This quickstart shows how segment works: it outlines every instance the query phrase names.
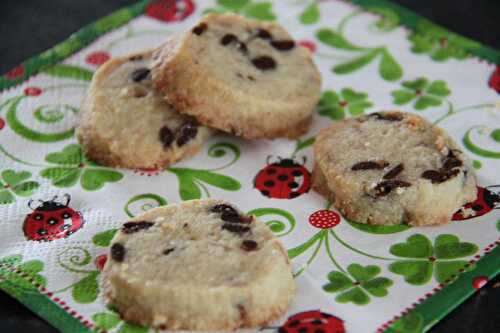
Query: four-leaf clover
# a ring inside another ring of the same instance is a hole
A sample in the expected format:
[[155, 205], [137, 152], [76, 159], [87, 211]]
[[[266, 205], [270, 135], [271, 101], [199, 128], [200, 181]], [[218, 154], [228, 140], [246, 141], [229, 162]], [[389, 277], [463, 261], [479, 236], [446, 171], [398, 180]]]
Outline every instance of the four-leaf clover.
[[441, 105], [444, 97], [450, 95], [450, 91], [445, 82], [441, 80], [437, 80], [430, 82], [425, 78], [421, 77], [413, 81], [406, 81], [402, 83], [403, 89], [396, 90], [391, 93], [394, 98], [393, 103], [399, 105], [403, 105], [415, 100], [414, 108], [417, 110], [423, 110], [429, 107]]
[[218, 6], [209, 9], [204, 12], [212, 12], [221, 13], [229, 11], [233, 12], [238, 13], [247, 17], [260, 20], [275, 20], [276, 17], [272, 11], [272, 4], [268, 2], [253, 2], [250, 0], [216, 0]]
[[81, 187], [89, 191], [94, 191], [103, 187], [106, 182], [116, 182], [122, 179], [123, 175], [119, 172], [109, 169], [101, 167], [85, 158], [81, 148], [78, 144], [70, 144], [60, 152], [49, 153], [45, 158], [45, 160], [58, 166], [43, 169], [40, 173], [41, 176], [51, 180], [53, 185], [57, 187], [71, 187], [80, 179]]
[[11, 203], [15, 201], [15, 195], [23, 197], [28, 197], [39, 188], [39, 183], [34, 181], [26, 181], [32, 176], [31, 172], [25, 171], [21, 171], [17, 172], [10, 169], [2, 171], [0, 181], [0, 204], [6, 204]]
[[328, 90], [323, 93], [317, 106], [317, 110], [319, 114], [335, 120], [343, 119], [345, 116], [345, 110], [347, 110], [353, 117], [364, 113], [364, 110], [374, 105], [366, 99], [369, 97], [366, 93], [361, 92], [357, 92], [350, 88], [345, 88], [341, 90], [340, 95], [331, 90]]
[[101, 313], [96, 313], [91, 316], [92, 320], [97, 328], [101, 330], [106, 331], [110, 330], [118, 326], [120, 326], [117, 332], [120, 333], [146, 333], [149, 329], [146, 327], [140, 326], [125, 322], [121, 320], [119, 315], [113, 312], [99, 312]]
[[352, 264], [347, 267], [347, 273], [336, 271], [331, 271], [327, 277], [329, 282], [322, 287], [326, 292], [335, 293], [339, 293], [335, 298], [336, 302], [343, 303], [352, 302], [357, 305], [364, 305], [369, 303], [370, 299], [369, 294], [376, 297], [382, 297], [388, 294], [387, 288], [393, 285], [393, 281], [384, 277], [376, 277], [381, 271], [379, 267], [374, 265], [362, 266], [358, 264]]
[[[457, 236], [449, 234], [442, 234], [435, 238], [434, 247], [425, 235], [419, 234], [415, 234], [407, 238], [406, 242], [393, 245], [390, 249], [390, 253], [398, 257], [407, 259], [396, 261], [389, 266], [389, 270], [396, 274], [404, 276], [406, 282], [415, 285], [421, 285], [430, 281], [434, 271], [434, 276], [439, 283], [446, 283], [452, 276], [457, 274], [461, 269], [465, 269], [469, 261], [454, 259], [463, 258], [474, 254], [479, 250], [475, 244], [466, 242], [460, 242]], [[469, 265], [469, 270], [473, 267]]]

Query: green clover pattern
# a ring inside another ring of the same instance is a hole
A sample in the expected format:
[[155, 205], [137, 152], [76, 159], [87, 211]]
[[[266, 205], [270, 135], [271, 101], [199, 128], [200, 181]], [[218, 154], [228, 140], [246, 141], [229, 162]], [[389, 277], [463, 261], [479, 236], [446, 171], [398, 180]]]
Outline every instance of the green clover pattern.
[[50, 153], [45, 157], [46, 161], [56, 166], [43, 169], [40, 174], [43, 178], [50, 179], [53, 186], [64, 188], [73, 186], [80, 180], [81, 187], [88, 191], [95, 191], [101, 189], [108, 182], [117, 182], [123, 178], [123, 175], [117, 171], [99, 166], [93, 162], [86, 159], [79, 144], [69, 144], [62, 151]]
[[3, 170], [0, 175], [0, 204], [9, 204], [15, 201], [16, 196], [24, 197], [28, 197], [34, 193], [40, 186], [38, 182], [34, 181], [28, 181], [32, 174], [28, 171], [17, 171], [10, 169], [6, 170]]
[[433, 274], [439, 283], [445, 283], [450, 281], [461, 269], [466, 270], [474, 269], [472, 265], [467, 266], [468, 260], [455, 260], [471, 256], [477, 252], [478, 248], [475, 244], [467, 242], [461, 242], [457, 236], [449, 234], [442, 234], [436, 237], [434, 244], [423, 234], [415, 234], [407, 238], [406, 242], [392, 245], [390, 249], [390, 253], [402, 259], [396, 261], [389, 265], [389, 270], [395, 274], [402, 275], [407, 283], [414, 285], [423, 285], [430, 281]]
[[[4, 257], [0, 259], [0, 288], [8, 291], [15, 296], [16, 295], [21, 295], [27, 292], [37, 292], [38, 288], [37, 286], [46, 286], [46, 278], [39, 273], [43, 271], [44, 267], [44, 263], [39, 260], [31, 260], [23, 262], [23, 257], [19, 254]], [[12, 268], [15, 268], [17, 273], [13, 272]], [[23, 278], [19, 272], [23, 273]]]
[[328, 117], [334, 120], [339, 120], [344, 118], [346, 109], [351, 116], [357, 116], [363, 114], [367, 108], [373, 107], [372, 103], [368, 101], [368, 94], [361, 92], [357, 92], [350, 88], [343, 88], [339, 94], [332, 90], [328, 90], [323, 93], [317, 106], [317, 111], [320, 115]]
[[444, 97], [449, 96], [450, 92], [445, 81], [441, 80], [437, 80], [430, 82], [427, 78], [421, 77], [413, 81], [406, 81], [402, 83], [403, 89], [396, 90], [391, 93], [393, 97], [393, 103], [399, 105], [404, 105], [409, 103], [415, 101], [414, 105], [413, 105], [416, 110], [423, 110], [430, 107], [442, 105]]
[[276, 20], [276, 15], [272, 11], [272, 4], [268, 2], [256, 2], [249, 0], [216, 0], [217, 6], [209, 9], [205, 10], [205, 13], [212, 12], [220, 13], [229, 12], [234, 12], [240, 14], [244, 16], [252, 19], [265, 20]]
[[105, 312], [96, 313], [91, 316], [92, 320], [97, 328], [103, 331], [107, 331], [113, 329], [118, 328], [116, 332], [119, 333], [146, 333], [149, 329], [146, 327], [136, 325], [122, 321], [117, 313], [109, 311]]
[[346, 303], [351, 302], [357, 305], [367, 305], [370, 301], [370, 296], [383, 297], [388, 295], [388, 288], [393, 285], [393, 280], [383, 277], [377, 277], [381, 271], [380, 267], [373, 265], [363, 266], [359, 264], [350, 264], [347, 268], [347, 272], [331, 271], [327, 276], [329, 282], [323, 286], [324, 291], [331, 293], [339, 293], [334, 299], [340, 303]]

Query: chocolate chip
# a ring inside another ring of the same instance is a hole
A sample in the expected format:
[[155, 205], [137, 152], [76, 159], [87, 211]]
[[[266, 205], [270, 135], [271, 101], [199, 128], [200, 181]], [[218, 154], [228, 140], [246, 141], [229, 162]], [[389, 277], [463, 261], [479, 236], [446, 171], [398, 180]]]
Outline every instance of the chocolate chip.
[[139, 82], [145, 79], [149, 76], [150, 72], [151, 71], [147, 68], [138, 68], [131, 73], [131, 77], [134, 82]]
[[167, 148], [170, 146], [174, 139], [174, 135], [172, 131], [166, 126], [163, 126], [160, 130], [159, 135], [159, 139], [161, 143], [162, 141], [164, 149], [165, 148]]
[[442, 173], [436, 170], [425, 170], [421, 175], [422, 178], [426, 179], [431, 180], [432, 183], [439, 183], [443, 181], [442, 179], [443, 177]]
[[225, 46], [233, 42], [238, 41], [238, 38], [233, 34], [226, 34], [221, 38], [220, 43]]
[[295, 46], [295, 42], [292, 40], [281, 40], [277, 41], [271, 41], [270, 44], [276, 49], [282, 51], [287, 51], [293, 49]]
[[403, 115], [396, 113], [383, 114], [376, 112], [377, 113], [372, 113], [367, 116], [367, 117], [372, 118], [374, 118], [378, 120], [393, 121], [399, 121], [403, 120]]
[[421, 177], [429, 180], [433, 183], [441, 183], [446, 181], [452, 178], [457, 175], [460, 171], [457, 169], [454, 169], [450, 170], [427, 170], [422, 173]]
[[129, 57], [129, 60], [132, 61], [138, 61], [143, 59], [143, 56], [141, 55], [137, 55]]
[[378, 197], [384, 196], [388, 194], [393, 190], [397, 188], [404, 187], [410, 187], [411, 185], [410, 183], [400, 180], [386, 180], [377, 184], [374, 189], [375, 191], [375, 195]]
[[241, 248], [245, 251], [253, 251], [257, 249], [258, 245], [258, 243], [253, 240], [243, 240], [242, 245], [241, 243]]
[[403, 163], [400, 163], [389, 171], [383, 176], [383, 179], [392, 179], [399, 175], [404, 169]]
[[197, 35], [201, 35], [208, 27], [206, 23], [200, 23], [200, 24], [192, 29], [192, 32]]
[[235, 233], [240, 235], [246, 233], [250, 231], [250, 227], [241, 225], [239, 224], [226, 223], [222, 225], [222, 229], [226, 230], [230, 232]]
[[124, 247], [121, 243], [116, 243], [112, 245], [111, 250], [111, 258], [116, 261], [118, 262], [122, 262], [124, 259], [126, 251]]
[[456, 167], [459, 167], [463, 165], [463, 162], [452, 154], [452, 156], [449, 155], [446, 159], [443, 164], [443, 168], [446, 169], [452, 169]]
[[253, 75], [248, 75], [247, 78], [248, 79], [251, 81], [255, 81], [255, 77], [251, 76]]
[[221, 219], [224, 221], [234, 223], [251, 223], [253, 219], [251, 216], [240, 215], [239, 213], [235, 212], [222, 212], [221, 215]]
[[261, 56], [251, 60], [252, 64], [257, 68], [263, 71], [270, 70], [274, 69], [276, 67], [276, 63], [274, 59], [268, 56]]
[[263, 39], [272, 39], [272, 36], [270, 32], [264, 29], [262, 29], [258, 28], [256, 33], [256, 37]]
[[219, 204], [214, 206], [208, 211], [216, 213], [231, 212], [238, 213], [236, 209], [229, 205], [225, 204]]
[[185, 144], [190, 140], [195, 137], [196, 137], [198, 130], [198, 125], [192, 121], [185, 123], [179, 130], [179, 136], [177, 140], [177, 146], [181, 146]]
[[363, 161], [355, 164], [351, 167], [351, 170], [355, 171], [362, 170], [370, 170], [374, 169], [376, 170], [380, 170], [384, 168], [389, 165], [389, 163], [385, 161]]
[[165, 255], [168, 255], [169, 254], [175, 250], [175, 248], [167, 248], [167, 249], [163, 251], [164, 256]]
[[123, 223], [122, 231], [127, 234], [130, 234], [135, 233], [139, 231], [148, 229], [155, 224], [152, 222], [143, 221], [139, 221], [137, 222], [128, 222], [124, 224]]
[[238, 40], [237, 45], [238, 50], [245, 54], [249, 53], [248, 52], [248, 50], [246, 44], [240, 41], [239, 42]]

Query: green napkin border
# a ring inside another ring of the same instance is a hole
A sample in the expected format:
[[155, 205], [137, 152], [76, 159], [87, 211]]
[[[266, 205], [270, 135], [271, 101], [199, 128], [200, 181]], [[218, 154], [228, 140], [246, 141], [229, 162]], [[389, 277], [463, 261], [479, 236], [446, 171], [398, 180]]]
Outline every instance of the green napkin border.
[[[386, 333], [410, 333], [425, 332], [455, 308], [476, 291], [472, 286], [473, 279], [479, 276], [484, 276], [490, 279], [499, 274], [500, 248], [496, 247], [492, 250], [484, 251], [484, 256], [476, 262], [476, 268], [472, 271], [461, 273], [454, 282], [437, 288], [424, 299], [398, 314], [392, 320], [375, 330]], [[72, 35], [67, 39], [50, 49], [23, 62], [17, 67], [22, 69], [22, 74], [14, 78], [10, 78], [4, 75], [0, 77], [0, 92], [16, 86], [36, 74], [67, 58], [85, 47], [102, 35], [123, 25], [143, 13], [146, 6], [152, 0], [143, 0], [134, 5], [123, 8], [88, 25]], [[46, 320], [59, 330], [66, 332], [89, 332], [94, 331], [84, 324], [84, 319], [73, 313], [63, 302], [53, 299], [41, 289], [36, 289], [40, 292], [14, 293], [7, 288], [0, 287], [35, 313]], [[458, 36], [463, 39], [471, 41], [467, 38], [458, 35], [434, 24], [415, 13], [403, 7], [386, 0], [348, 0], [368, 11], [378, 8], [386, 8], [398, 14], [401, 24], [413, 31], [417, 31], [419, 25], [423, 22], [439, 27], [441, 31], [449, 36]], [[500, 65], [500, 52], [475, 41], [476, 47], [461, 47], [469, 53], [490, 62]], [[492, 246], [498, 245], [500, 240], [497, 240]]]

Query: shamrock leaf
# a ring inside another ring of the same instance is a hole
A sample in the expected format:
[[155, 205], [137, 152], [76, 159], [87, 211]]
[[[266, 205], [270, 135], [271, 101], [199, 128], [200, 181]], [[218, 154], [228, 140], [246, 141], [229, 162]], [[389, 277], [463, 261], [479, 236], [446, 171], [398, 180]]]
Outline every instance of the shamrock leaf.
[[243, 8], [242, 12], [246, 17], [262, 20], [275, 20], [276, 16], [272, 13], [272, 4], [270, 3], [265, 2], [261, 2], [259, 3], [249, 4]]
[[102, 313], [97, 313], [92, 315], [91, 318], [96, 328], [103, 330], [109, 330], [115, 327], [119, 324], [121, 320], [118, 314], [109, 312], [100, 312]]
[[102, 247], [108, 247], [112, 239], [118, 230], [119, 229], [111, 229], [96, 234], [92, 237], [92, 241], [94, 245]]
[[396, 12], [391, 9], [382, 7], [370, 7], [369, 10], [370, 11], [381, 16], [382, 17], [369, 27], [377, 31], [384, 32], [392, 31], [395, 27], [396, 28], [399, 23], [399, 16]]
[[335, 31], [327, 28], [317, 30], [316, 36], [320, 41], [331, 47], [347, 50], [360, 50], [361, 48], [356, 46], [352, 44], [348, 41], [341, 35]]
[[382, 297], [388, 294], [387, 289], [394, 283], [390, 279], [383, 277], [377, 277], [380, 273], [380, 267], [373, 265], [364, 266], [357, 264], [350, 264], [347, 269], [347, 273], [343, 272], [335, 271], [330, 272], [327, 276], [329, 282], [323, 286], [324, 291], [331, 293], [339, 293], [335, 298], [336, 302], [343, 303], [351, 302], [357, 305], [364, 305], [369, 303], [370, 299], [370, 295], [377, 297]]
[[379, 73], [384, 80], [391, 81], [395, 81], [400, 79], [403, 75], [403, 71], [401, 67], [394, 58], [385, 47], [382, 50], [382, 57], [379, 66]]
[[436, 237], [433, 246], [427, 237], [421, 234], [415, 234], [407, 238], [406, 242], [395, 244], [390, 247], [390, 253], [401, 258], [408, 258], [411, 260], [398, 260], [389, 265], [389, 270], [396, 274], [404, 276], [405, 281], [414, 285], [420, 285], [428, 283], [431, 279], [433, 272], [436, 280], [441, 283], [447, 282], [462, 269], [473, 269], [473, 266], [467, 265], [468, 261], [464, 260], [455, 260], [453, 259], [463, 258], [474, 254], [478, 251], [478, 247], [474, 244], [466, 242], [461, 242], [457, 236], [448, 234], [442, 234]]
[[182, 200], [200, 199], [202, 195], [202, 189], [208, 197], [209, 193], [204, 183], [229, 191], [236, 191], [241, 188], [241, 184], [236, 180], [231, 177], [216, 173], [212, 171], [206, 170], [183, 168], [169, 168], [168, 170], [177, 176], [179, 183], [179, 193]]
[[367, 100], [368, 96], [367, 93], [357, 92], [350, 88], [345, 88], [341, 90], [340, 97], [336, 92], [329, 90], [323, 93], [317, 106], [317, 112], [321, 115], [329, 117], [334, 120], [343, 119], [345, 116], [345, 108], [353, 117], [362, 114], [365, 110], [374, 105]]
[[15, 196], [27, 197], [33, 194], [39, 187], [39, 183], [34, 181], [26, 181], [32, 176], [31, 172], [25, 171], [21, 171], [17, 172], [13, 170], [9, 169], [10, 170], [4, 170], [0, 175], [0, 204], [6, 204], [11, 203], [15, 201]]
[[117, 171], [101, 167], [85, 158], [80, 146], [76, 144], [67, 145], [62, 151], [48, 154], [44, 160], [57, 166], [46, 168], [40, 171], [40, 176], [51, 180], [52, 184], [57, 187], [69, 187], [73, 186], [80, 180], [82, 188], [88, 191], [95, 191], [100, 189], [108, 182], [116, 182], [122, 179], [123, 175]]
[[140, 326], [125, 322], [121, 320], [119, 315], [113, 312], [100, 312], [102, 313], [97, 313], [91, 316], [92, 320], [97, 328], [104, 331], [113, 329], [119, 326], [118, 333], [144, 333], [148, 332], [149, 328]]
[[229, 11], [238, 13], [243, 15], [247, 17], [262, 20], [273, 20], [277, 17], [272, 13], [272, 4], [267, 2], [256, 2], [254, 3], [250, 0], [217, 0], [217, 6], [205, 10], [204, 13], [213, 12], [221, 13]]
[[388, 333], [419, 333], [423, 332], [423, 326], [424, 320], [422, 315], [414, 310], [413, 311], [405, 315], [398, 320], [397, 320], [389, 327]]
[[443, 80], [436, 80], [429, 83], [427, 79], [422, 77], [412, 81], [406, 81], [402, 83], [403, 89], [399, 89], [392, 92], [393, 99], [393, 103], [399, 105], [407, 104], [413, 100], [415, 100], [414, 107], [417, 110], [423, 110], [430, 107], [441, 105], [444, 97], [450, 95], [450, 91]]
[[306, 25], [315, 23], [319, 21], [320, 16], [320, 12], [318, 6], [316, 2], [312, 2], [301, 14], [299, 18], [299, 19], [301, 23]]
[[116, 171], [107, 169], [87, 168], [83, 173], [81, 180], [81, 184], [84, 189], [90, 191], [94, 191], [99, 189], [103, 187], [106, 182], [116, 182], [122, 179], [123, 175]]
[[86, 304], [94, 302], [97, 298], [99, 291], [99, 286], [97, 280], [99, 274], [99, 270], [91, 272], [85, 277], [74, 285], [72, 289], [72, 296], [75, 302], [82, 304]]
[[333, 67], [332, 71], [337, 74], [347, 74], [355, 71], [360, 69], [371, 62], [379, 53], [381, 51], [378, 49], [373, 49], [357, 58], [344, 63], [339, 64]]

